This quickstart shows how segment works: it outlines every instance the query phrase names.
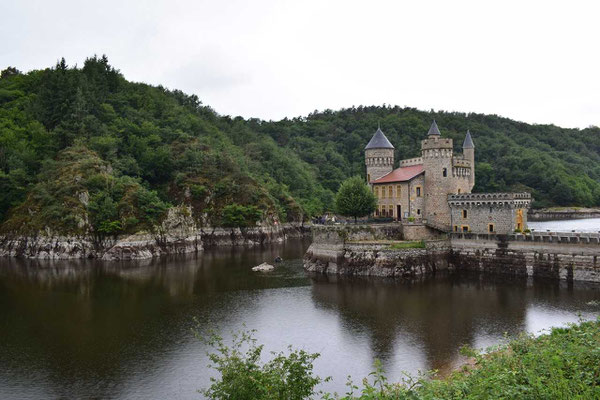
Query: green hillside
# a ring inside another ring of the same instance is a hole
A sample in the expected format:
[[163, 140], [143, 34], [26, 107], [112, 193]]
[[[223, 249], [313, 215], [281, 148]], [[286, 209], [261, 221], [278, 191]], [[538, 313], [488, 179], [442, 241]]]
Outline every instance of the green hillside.
[[32, 232], [48, 227], [67, 233], [115, 234], [149, 229], [164, 216], [169, 206], [183, 204], [191, 206], [198, 223], [204, 225], [230, 225], [232, 213], [236, 224], [252, 223], [257, 216], [266, 221], [299, 221], [333, 206], [333, 194], [342, 180], [356, 174], [364, 175], [363, 149], [379, 123], [396, 148], [397, 159], [418, 156], [420, 142], [434, 117], [444, 136], [453, 137], [458, 152], [467, 129], [471, 129], [476, 147], [476, 191], [530, 190], [536, 199], [536, 206], [600, 206], [600, 129], [596, 127], [581, 130], [526, 124], [490, 115], [419, 111], [415, 109], [392, 107], [362, 107], [333, 111], [316, 112], [306, 117], [272, 122], [222, 116], [200, 102], [197, 96], [128, 81], [103, 58], [92, 57], [80, 68], [68, 66], [63, 59], [53, 68], [22, 73], [13, 68], [4, 69], [0, 78], [0, 221], [4, 231]]

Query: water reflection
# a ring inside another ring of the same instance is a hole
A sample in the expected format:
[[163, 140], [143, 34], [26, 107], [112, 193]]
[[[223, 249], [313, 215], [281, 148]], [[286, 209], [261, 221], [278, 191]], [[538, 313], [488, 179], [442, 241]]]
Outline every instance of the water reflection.
[[[290, 344], [323, 354], [315, 366], [318, 374], [335, 377], [325, 389], [343, 391], [346, 375], [351, 374], [358, 380], [370, 372], [374, 358], [382, 359], [391, 379], [399, 379], [402, 370], [414, 372], [418, 369], [449, 369], [459, 361], [458, 348], [463, 344], [484, 347], [501, 341], [504, 333], [515, 334], [523, 329], [537, 330], [577, 319], [577, 312], [588, 318], [598, 314], [600, 308], [588, 302], [600, 299], [599, 286], [468, 275], [444, 275], [413, 281], [355, 279], [304, 275], [300, 259], [309, 242], [296, 241], [262, 248], [219, 250], [196, 256], [165, 258], [149, 262], [116, 264], [93, 261], [62, 261], [0, 260], [0, 371], [0, 398], [199, 398], [195, 391], [208, 383], [206, 348], [191, 335], [192, 318], [209, 321], [225, 333], [242, 327], [257, 328], [260, 341], [270, 350], [281, 350]], [[259, 274], [249, 271], [251, 267], [279, 255], [286, 261], [272, 273]]]

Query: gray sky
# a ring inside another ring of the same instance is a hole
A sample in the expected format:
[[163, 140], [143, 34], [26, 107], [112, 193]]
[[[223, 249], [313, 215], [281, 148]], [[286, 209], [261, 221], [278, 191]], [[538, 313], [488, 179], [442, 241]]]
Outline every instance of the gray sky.
[[63, 55], [69, 64], [81, 64], [87, 56], [107, 54], [112, 65], [119, 69], [127, 79], [175, 88], [194, 94], [221, 114], [272, 119], [305, 115], [316, 109], [388, 104], [429, 109], [496, 114], [532, 123], [551, 123], [567, 127], [584, 127], [600, 124], [600, 2], [594, 1], [349, 1], [302, 0], [290, 1], [60, 1], [0, 0], [0, 69], [10, 65], [25, 71], [51, 66]]

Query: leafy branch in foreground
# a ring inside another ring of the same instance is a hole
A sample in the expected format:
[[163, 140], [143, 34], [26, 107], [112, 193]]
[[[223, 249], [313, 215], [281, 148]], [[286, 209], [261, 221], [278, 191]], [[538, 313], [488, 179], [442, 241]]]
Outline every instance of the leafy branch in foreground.
[[196, 330], [195, 335], [210, 346], [214, 351], [207, 353], [211, 362], [209, 366], [220, 373], [220, 378], [211, 378], [211, 386], [199, 392], [211, 399], [275, 399], [298, 400], [312, 397], [319, 394], [314, 388], [320, 383], [329, 380], [330, 378], [323, 379], [313, 374], [313, 361], [319, 357], [319, 353], [310, 353], [288, 347], [288, 352], [271, 352], [272, 358], [264, 363], [260, 361], [265, 345], [258, 345], [255, 336], [255, 330], [249, 330], [233, 334], [231, 344], [226, 344], [224, 339], [215, 332], [209, 332], [206, 338], [201, 335]]
[[[600, 399], [600, 318], [599, 320], [573, 324], [566, 328], [554, 328], [547, 334], [537, 337], [525, 333], [509, 343], [482, 354], [468, 348], [463, 348], [462, 353], [475, 358], [473, 367], [464, 367], [444, 379], [431, 379], [430, 374], [408, 375], [401, 383], [388, 383], [380, 362], [375, 361], [375, 371], [362, 381], [362, 390], [348, 377], [348, 391], [341, 399], [345, 400], [396, 399], [471, 399], [494, 398], [521, 399], [560, 399], [567, 398]], [[274, 358], [261, 365], [262, 345], [257, 345], [253, 330], [234, 335], [232, 346], [227, 346], [221, 337], [213, 333], [206, 340], [216, 351], [209, 355], [214, 368], [221, 374], [220, 378], [211, 379], [213, 385], [201, 392], [211, 399], [305, 399], [320, 395], [325, 399], [340, 399], [337, 394], [321, 393], [314, 390], [318, 384], [329, 379], [323, 380], [313, 374], [313, 363], [319, 355], [289, 348], [289, 354], [273, 353]]]

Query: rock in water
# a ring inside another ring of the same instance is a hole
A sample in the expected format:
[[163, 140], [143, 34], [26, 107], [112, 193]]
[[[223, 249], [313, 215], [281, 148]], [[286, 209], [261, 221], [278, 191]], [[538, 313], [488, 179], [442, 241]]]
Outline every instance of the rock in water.
[[274, 266], [266, 263], [267, 262], [263, 262], [263, 263], [259, 265], [252, 268], [252, 271], [270, 271], [274, 269]]
[[277, 256], [274, 261], [277, 263], [281, 263], [283, 261], [281, 257], [279, 256]]

